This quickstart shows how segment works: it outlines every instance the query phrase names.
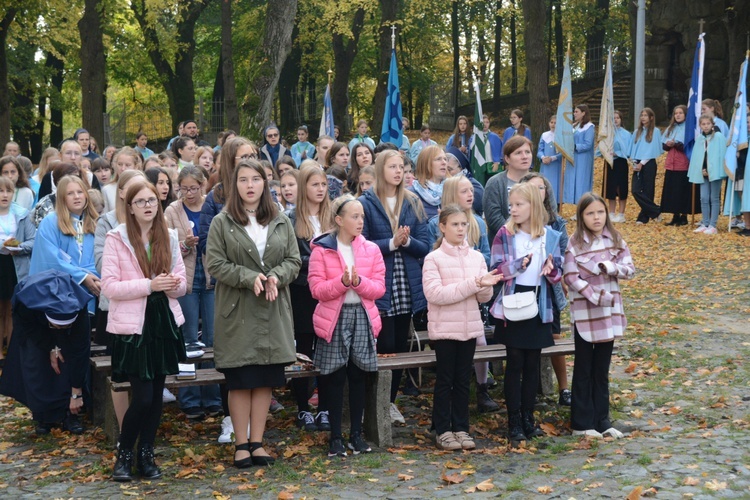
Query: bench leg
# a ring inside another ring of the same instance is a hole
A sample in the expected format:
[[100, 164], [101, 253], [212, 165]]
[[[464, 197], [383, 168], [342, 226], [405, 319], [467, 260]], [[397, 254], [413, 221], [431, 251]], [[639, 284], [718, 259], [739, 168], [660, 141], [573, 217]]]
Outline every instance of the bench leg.
[[97, 371], [92, 368], [91, 375], [92, 399], [92, 421], [97, 426], [102, 425], [105, 419], [105, 412], [107, 400], [111, 399], [110, 394], [109, 385], [107, 379], [107, 373], [102, 371]]
[[119, 427], [113, 402], [111, 392], [108, 388], [106, 396], [107, 396], [104, 409], [104, 420], [102, 424], [104, 432], [107, 437], [108, 441], [111, 445], [115, 446], [119, 437]]
[[540, 365], [540, 390], [543, 395], [551, 395], [556, 393], [555, 389], [556, 385], [554, 370], [551, 361], [551, 357], [542, 357]]
[[368, 439], [374, 441], [375, 445], [382, 448], [392, 446], [393, 443], [392, 438], [390, 414], [390, 392], [392, 376], [390, 370], [384, 370], [367, 374], [366, 382], [366, 391], [364, 425], [364, 430]]

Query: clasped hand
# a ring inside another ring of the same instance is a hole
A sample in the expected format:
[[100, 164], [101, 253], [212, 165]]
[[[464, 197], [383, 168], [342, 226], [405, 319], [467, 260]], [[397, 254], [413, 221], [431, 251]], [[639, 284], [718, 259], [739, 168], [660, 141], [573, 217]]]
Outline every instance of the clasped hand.
[[394, 245], [397, 249], [407, 243], [410, 236], [410, 226], [400, 226], [396, 232], [393, 239]]
[[347, 287], [352, 286], [356, 287], [360, 284], [361, 280], [356, 270], [356, 266], [351, 266], [351, 275], [349, 270], [345, 269], [341, 279], [343, 284]]
[[151, 289], [153, 292], [168, 291], [174, 290], [178, 288], [180, 284], [180, 279], [176, 276], [172, 274], [162, 273], [151, 280]]
[[268, 277], [261, 273], [256, 278], [254, 284], [254, 292], [256, 296], [259, 296], [261, 292], [265, 291], [265, 298], [270, 302], [274, 301], [278, 296], [278, 278], [272, 275]]

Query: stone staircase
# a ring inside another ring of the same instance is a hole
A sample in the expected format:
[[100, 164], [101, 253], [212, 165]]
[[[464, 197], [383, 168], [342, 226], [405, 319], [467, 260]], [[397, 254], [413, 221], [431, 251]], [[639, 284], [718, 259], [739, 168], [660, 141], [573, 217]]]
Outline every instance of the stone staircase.
[[[614, 108], [622, 113], [623, 117], [623, 124], [632, 123], [631, 108], [631, 76], [624, 76], [613, 82]], [[598, 126], [599, 122], [602, 93], [602, 87], [587, 92], [575, 94], [573, 101], [576, 106], [580, 103], [587, 104], [589, 107], [592, 122]]]

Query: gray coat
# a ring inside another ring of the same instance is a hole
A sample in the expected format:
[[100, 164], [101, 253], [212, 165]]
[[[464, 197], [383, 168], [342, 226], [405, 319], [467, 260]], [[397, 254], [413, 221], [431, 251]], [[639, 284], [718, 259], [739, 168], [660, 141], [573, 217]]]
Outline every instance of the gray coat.
[[34, 243], [36, 233], [36, 229], [31, 212], [20, 206], [12, 203], [10, 211], [14, 216], [17, 229], [15, 238], [21, 242], [20, 248], [22, 249], [13, 258], [14, 265], [18, 283], [29, 275], [30, 263], [30, 258]]
[[495, 237], [500, 228], [506, 223], [509, 216], [508, 187], [508, 182], [507, 171], [503, 171], [489, 179], [486, 184], [483, 199], [484, 216], [488, 227], [488, 239], [490, 247], [492, 247]]
[[[102, 257], [107, 233], [119, 225], [116, 216], [115, 209], [104, 214], [99, 217], [95, 231], [94, 251], [95, 265], [100, 276], [102, 268]], [[102, 294], [100, 294], [99, 301], [99, 309], [102, 311], [109, 311], [109, 300]]]

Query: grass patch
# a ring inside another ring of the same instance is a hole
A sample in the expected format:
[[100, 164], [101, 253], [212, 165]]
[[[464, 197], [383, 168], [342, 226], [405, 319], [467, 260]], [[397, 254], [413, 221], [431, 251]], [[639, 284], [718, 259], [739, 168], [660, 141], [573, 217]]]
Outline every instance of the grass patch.
[[650, 465], [653, 461], [653, 460], [650, 455], [642, 455], [638, 458], [637, 462], [639, 465], [646, 466]]

